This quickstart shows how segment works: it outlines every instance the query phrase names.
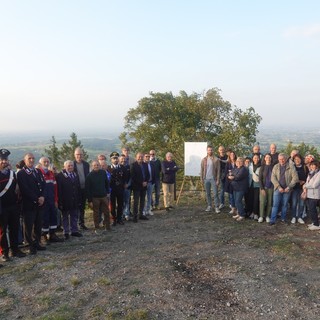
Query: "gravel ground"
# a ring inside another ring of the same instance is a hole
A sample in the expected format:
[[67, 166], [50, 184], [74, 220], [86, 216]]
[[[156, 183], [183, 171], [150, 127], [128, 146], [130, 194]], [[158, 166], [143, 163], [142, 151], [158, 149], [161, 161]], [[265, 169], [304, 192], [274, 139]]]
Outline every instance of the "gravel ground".
[[169, 212], [158, 210], [148, 221], [126, 222], [124, 226], [114, 226], [115, 232], [96, 234], [89, 230], [84, 232], [84, 237], [71, 239], [63, 243], [51, 244], [46, 251], [22, 259], [15, 258], [0, 269], [0, 319], [192, 319], [320, 319], [320, 233], [307, 230], [306, 226], [278, 224], [272, 227], [249, 220], [234, 222], [225, 208], [220, 214], [204, 212], [204, 205], [186, 203]]

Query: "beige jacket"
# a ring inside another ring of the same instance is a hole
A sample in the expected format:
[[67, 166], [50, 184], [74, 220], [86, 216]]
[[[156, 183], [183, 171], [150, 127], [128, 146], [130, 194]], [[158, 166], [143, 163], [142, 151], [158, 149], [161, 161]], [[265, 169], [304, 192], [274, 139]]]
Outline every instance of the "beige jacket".
[[[293, 188], [299, 181], [298, 175], [296, 170], [295, 167], [286, 163], [285, 166], [286, 166], [285, 175], [286, 184], [289, 189], [292, 190]], [[274, 166], [272, 171], [271, 180], [274, 186], [274, 190], [277, 190], [280, 186], [280, 182], [279, 184], [280, 178], [280, 165], [279, 163]]]

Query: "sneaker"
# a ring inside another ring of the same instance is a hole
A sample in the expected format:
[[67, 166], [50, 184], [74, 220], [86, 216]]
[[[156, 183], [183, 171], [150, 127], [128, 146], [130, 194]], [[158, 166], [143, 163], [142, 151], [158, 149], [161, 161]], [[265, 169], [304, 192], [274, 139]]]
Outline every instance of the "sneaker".
[[169, 207], [166, 207], [165, 209], [168, 213], [170, 211]]
[[220, 212], [219, 208], [215, 208], [215, 211], [218, 215]]
[[219, 210], [220, 209], [224, 208], [224, 204], [220, 204], [219, 206]]
[[299, 224], [305, 224], [305, 221], [301, 218], [299, 218], [298, 221]]
[[153, 216], [154, 214], [150, 209], [148, 213], [150, 216]]
[[270, 223], [270, 217], [266, 217], [266, 222], [269, 223]]
[[314, 225], [313, 223], [309, 224], [308, 223], [308, 228]]
[[250, 219], [254, 219], [254, 214], [252, 212], [249, 217]]
[[205, 212], [211, 212], [212, 211], [212, 207], [210, 206], [208, 206], [205, 210]]
[[320, 230], [320, 226], [317, 226], [313, 225], [307, 228], [312, 231]]
[[240, 216], [235, 220], [237, 221], [241, 221], [245, 219], [244, 217]]
[[237, 214], [237, 215], [232, 216], [233, 219], [236, 219], [240, 217], [241, 216]]
[[291, 224], [295, 224], [296, 222], [296, 218], [294, 216], [291, 221]]
[[132, 221], [132, 219], [128, 214], [126, 217], [125, 215], [125, 220], [128, 221]]
[[260, 217], [256, 214], [254, 214], [254, 220], [258, 220], [259, 218]]
[[261, 223], [263, 222], [263, 217], [259, 217], [258, 222]]

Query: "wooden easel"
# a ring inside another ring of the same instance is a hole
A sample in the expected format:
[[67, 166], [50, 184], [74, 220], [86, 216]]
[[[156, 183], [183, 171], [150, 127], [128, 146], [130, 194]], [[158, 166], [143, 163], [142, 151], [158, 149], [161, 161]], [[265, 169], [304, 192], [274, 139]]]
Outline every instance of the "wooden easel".
[[[188, 176], [184, 176], [183, 181], [181, 185], [181, 187], [176, 201], [176, 205], [178, 205], [182, 191], [183, 191], [184, 184], [186, 179], [186, 177], [190, 177]], [[197, 190], [200, 183], [201, 187], [201, 195], [203, 199], [204, 197], [204, 192], [203, 185], [200, 180], [200, 178], [196, 183], [196, 190]]]

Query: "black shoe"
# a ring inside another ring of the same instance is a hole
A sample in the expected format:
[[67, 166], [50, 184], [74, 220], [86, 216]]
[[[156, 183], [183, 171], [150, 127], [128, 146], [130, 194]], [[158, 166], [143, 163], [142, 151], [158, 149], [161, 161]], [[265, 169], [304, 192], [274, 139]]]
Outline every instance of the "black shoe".
[[63, 230], [64, 229], [60, 226], [59, 225], [56, 229], [56, 232], [62, 232]]
[[134, 217], [132, 221], [135, 223], [139, 222], [138, 221], [137, 217]]
[[170, 205], [169, 208], [170, 209], [174, 209], [174, 207]]
[[168, 213], [170, 211], [169, 207], [166, 207], [165, 209]]
[[78, 232], [73, 232], [72, 231], [71, 236], [78, 237], [82, 237], [83, 236], [80, 232], [76, 231]]
[[32, 255], [33, 255], [37, 254], [37, 250], [36, 247], [31, 247], [29, 250], [29, 254]]
[[83, 230], [89, 230], [88, 226], [87, 228], [83, 223], [81, 226], [80, 224], [80, 229]]
[[115, 221], [113, 221], [112, 226], [116, 226], [117, 224], [117, 222]]
[[64, 234], [64, 239], [67, 240], [71, 237], [70, 236], [69, 234]]
[[2, 266], [4, 265], [0, 264], [0, 268], [4, 267]]
[[3, 262], [7, 262], [11, 261], [11, 260], [7, 254], [5, 254], [1, 256], [0, 260]]
[[119, 223], [117, 224], [124, 225], [124, 222], [121, 220], [120, 220], [116, 222]]
[[45, 251], [46, 249], [46, 247], [39, 244], [37, 245], [36, 246], [36, 250], [41, 251]]
[[53, 233], [49, 235], [49, 241], [52, 242], [56, 242], [54, 243], [60, 242], [64, 242], [64, 239], [60, 238], [54, 233]]
[[17, 250], [12, 250], [11, 255], [12, 257], [16, 257], [21, 258], [26, 256], [26, 253], [23, 252], [19, 249], [15, 249]]
[[140, 215], [139, 218], [141, 220], [150, 220], [144, 215]]
[[271, 226], [275, 225], [275, 222], [270, 222], [269, 225]]

